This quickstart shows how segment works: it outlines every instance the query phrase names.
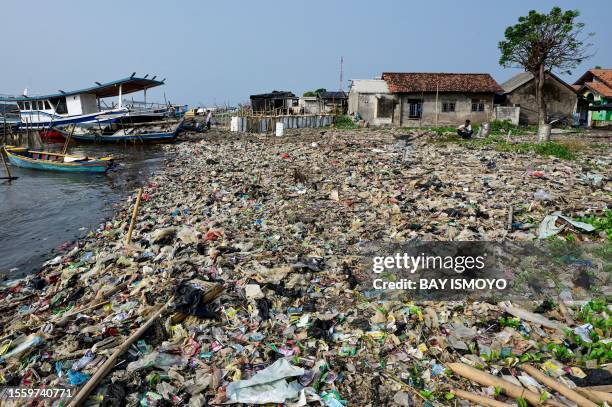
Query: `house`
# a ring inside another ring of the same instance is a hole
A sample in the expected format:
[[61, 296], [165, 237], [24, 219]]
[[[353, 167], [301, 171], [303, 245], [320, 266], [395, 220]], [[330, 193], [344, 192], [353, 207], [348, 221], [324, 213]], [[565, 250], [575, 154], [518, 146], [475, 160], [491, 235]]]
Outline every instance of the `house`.
[[299, 98], [289, 91], [276, 91], [276, 90], [270, 93], [260, 94], [250, 96], [251, 106], [254, 114], [290, 114], [299, 111]]
[[574, 83], [574, 87], [578, 93], [579, 97], [578, 106], [578, 112], [581, 122], [586, 124], [590, 127], [601, 127], [612, 126], [612, 69], [591, 69], [584, 74]]
[[300, 114], [320, 114], [321, 110], [320, 103], [318, 96], [303, 96], [299, 98], [299, 106]]
[[392, 124], [393, 114], [396, 102], [396, 97], [390, 93], [387, 83], [381, 79], [356, 79], [351, 81], [348, 97], [348, 114], [353, 115], [358, 114], [362, 119], [374, 125], [388, 125]]
[[394, 107], [392, 121], [394, 125], [411, 127], [447, 125], [453, 126], [463, 123], [467, 118], [477, 123], [489, 121], [493, 114], [494, 95], [504, 91], [489, 74], [483, 73], [397, 73], [387, 72], [382, 74], [382, 79], [386, 82], [391, 94], [395, 96], [396, 103]]
[[[520, 107], [519, 120], [519, 124], [538, 124], [538, 108], [536, 98], [536, 89], [534, 76], [529, 72], [523, 72], [514, 76], [502, 84], [503, 94], [500, 101], [503, 106], [507, 106]], [[556, 119], [565, 119], [571, 122], [571, 120], [576, 109], [577, 99], [576, 92], [574, 88], [552, 73], [546, 73], [544, 84], [544, 97], [547, 109], [548, 117], [548, 121]]]
[[332, 113], [345, 114], [347, 110], [348, 98], [347, 94], [342, 91], [325, 91], [318, 95], [320, 103], [322, 113]]

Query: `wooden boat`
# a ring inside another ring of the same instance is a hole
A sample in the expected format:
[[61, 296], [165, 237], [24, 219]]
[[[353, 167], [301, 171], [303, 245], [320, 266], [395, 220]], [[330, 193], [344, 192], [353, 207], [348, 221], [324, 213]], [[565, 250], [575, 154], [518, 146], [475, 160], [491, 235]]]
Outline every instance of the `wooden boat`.
[[21, 147], [6, 146], [5, 149], [9, 162], [17, 167], [50, 171], [59, 171], [77, 173], [105, 173], [112, 165], [113, 161], [112, 157], [93, 158], [81, 156], [61, 154], [52, 152], [37, 151], [31, 150]]
[[108, 143], [158, 143], [171, 142], [175, 141], [182, 129], [182, 125], [183, 121], [140, 123], [127, 126], [120, 129], [111, 131], [93, 126], [74, 125], [58, 128], [65, 138], [81, 142]]

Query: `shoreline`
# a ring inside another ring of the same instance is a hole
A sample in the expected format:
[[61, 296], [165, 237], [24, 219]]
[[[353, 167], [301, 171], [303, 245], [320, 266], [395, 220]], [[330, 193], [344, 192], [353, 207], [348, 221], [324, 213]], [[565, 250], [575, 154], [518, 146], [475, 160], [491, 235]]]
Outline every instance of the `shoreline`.
[[[20, 385], [24, 375], [18, 364], [25, 355], [38, 355], [29, 362], [40, 378], [32, 384], [81, 387], [123, 341], [144, 324], [157, 308], [171, 300], [176, 307], [145, 333], [96, 391], [114, 394], [119, 382], [125, 394], [164, 393], [156, 386], [143, 391], [142, 382], [152, 366], [169, 372], [170, 395], [185, 401], [206, 396], [221, 401], [227, 384], [285, 357], [312, 372], [325, 365], [328, 374], [319, 385], [319, 398], [335, 391], [351, 403], [374, 402], [374, 381], [385, 382], [378, 395], [390, 401], [402, 387], [384, 375], [403, 378], [404, 367], [417, 366], [433, 390], [443, 359], [466, 362], [460, 341], [466, 346], [480, 334], [490, 339], [489, 347], [508, 335], [514, 355], [535, 345], [521, 338], [519, 326], [501, 326], [489, 331], [481, 324], [507, 315], [504, 307], [483, 302], [412, 302], [407, 298], [380, 302], [355, 290], [354, 280], [363, 281], [365, 272], [356, 261], [363, 241], [452, 240], [523, 240], [533, 238], [534, 229], [507, 229], [507, 204], [526, 207], [514, 216], [524, 224], [529, 217], [538, 223], [553, 210], [577, 213], [610, 206], [604, 190], [579, 183], [583, 158], [576, 162], [496, 150], [487, 146], [471, 149], [462, 144], [433, 144], [423, 136], [401, 144], [405, 129], [344, 131], [329, 129], [290, 131], [283, 138], [259, 135], [240, 136], [217, 131], [202, 138], [164, 146], [163, 166], [144, 182], [144, 195], [130, 247], [123, 245], [135, 196], [120, 205], [101, 233], [82, 240], [56, 264], [48, 264], [10, 290], [3, 288], [2, 340], [24, 331], [42, 341], [5, 361], [1, 369], [8, 385]], [[204, 294], [221, 285], [225, 291], [208, 304], [202, 300]], [[523, 320], [531, 335], [545, 335], [536, 322]], [[551, 203], [532, 198], [540, 189], [554, 196]], [[451, 332], [461, 320], [469, 331], [463, 338]], [[577, 235], [581, 239], [605, 242], [599, 235]], [[546, 329], [546, 337], [557, 340], [564, 334]], [[484, 344], [479, 355], [471, 355], [473, 364], [481, 361]], [[458, 171], [449, 171], [438, 166], [442, 161]], [[546, 318], [568, 319], [557, 311]], [[9, 309], [20, 318], [6, 318]]]

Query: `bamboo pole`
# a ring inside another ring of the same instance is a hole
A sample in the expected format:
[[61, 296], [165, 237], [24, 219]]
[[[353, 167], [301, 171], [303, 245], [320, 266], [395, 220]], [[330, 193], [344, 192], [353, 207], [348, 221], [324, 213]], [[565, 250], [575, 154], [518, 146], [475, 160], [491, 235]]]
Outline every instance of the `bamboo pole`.
[[448, 368], [458, 375], [485, 386], [491, 386], [501, 388], [505, 394], [513, 398], [523, 398], [531, 404], [536, 406], [543, 405], [551, 405], [559, 407], [562, 407], [563, 405], [552, 400], [542, 401], [539, 394], [504, 380], [465, 364], [461, 363], [448, 363]]
[[479, 405], [493, 407], [511, 407], [511, 405], [509, 404], [492, 399], [482, 396], [477, 395], [466, 391], [454, 389], [449, 390], [458, 397], [478, 404]]
[[540, 382], [553, 389], [569, 399], [577, 403], [581, 407], [597, 407], [597, 404], [591, 401], [565, 385], [546, 375], [536, 368], [530, 365], [521, 365], [520, 368]]
[[131, 220], [126, 239], [126, 244], [129, 244], [131, 241], [133, 231], [137, 216], [140, 204], [143, 191], [143, 187], [140, 187], [138, 191], [137, 199], [134, 207], [132, 215]]
[[168, 308], [172, 302], [172, 298], [171, 300], [154, 313], [147, 321], [144, 325], [143, 325], [126, 340], [105, 362], [100, 368], [80, 390], [70, 402], [68, 406], [71, 407], [77, 407], [84, 403], [91, 392], [97, 387], [99, 383], [111, 370], [114, 366], [116, 361], [122, 354], [126, 352], [131, 345], [138, 340], [138, 338], [146, 332], [149, 328]]
[[577, 387], [575, 390], [581, 395], [598, 404], [602, 404], [605, 402], [609, 404], [612, 403], [612, 394], [605, 392], [593, 390], [584, 389], [584, 388]]
[[11, 174], [9, 167], [4, 157], [4, 155], [1, 150], [0, 152], [0, 156], [1, 158], [7, 174], [6, 180], [7, 178], [8, 182], [10, 182], [15, 179], [17, 179], [17, 177], [13, 177]]

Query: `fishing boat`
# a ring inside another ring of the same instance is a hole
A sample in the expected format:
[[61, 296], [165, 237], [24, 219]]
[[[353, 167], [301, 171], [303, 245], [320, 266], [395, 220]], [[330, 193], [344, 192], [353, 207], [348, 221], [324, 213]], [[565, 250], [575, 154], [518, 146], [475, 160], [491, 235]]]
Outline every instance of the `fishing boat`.
[[108, 171], [113, 163], [112, 157], [92, 158], [84, 156], [61, 154], [52, 152], [36, 151], [21, 147], [6, 146], [5, 151], [9, 161], [13, 165], [18, 167], [38, 170], [70, 172], [75, 173], [104, 173]]
[[[130, 116], [139, 117], [148, 112], [136, 111], [124, 105], [123, 95], [140, 91], [144, 91], [145, 103], [147, 89], [163, 85], [165, 80], [159, 81], [154, 77], [149, 79], [147, 75], [141, 78], [133, 73], [130, 77], [106, 83], [96, 82], [96, 86], [72, 91], [59, 90], [58, 93], [38, 96], [29, 96], [25, 90], [23, 96], [0, 96], [0, 102], [16, 104], [18, 108], [20, 117], [20, 128], [31, 130], [42, 130], [57, 126], [75, 123], [93, 123], [104, 126]], [[117, 102], [112, 104], [109, 108], [103, 108], [103, 99], [117, 96]]]
[[75, 125], [60, 127], [56, 128], [63, 134], [65, 138], [79, 142], [108, 143], [163, 143], [175, 141], [182, 130], [183, 119], [179, 121], [170, 121], [146, 123], [140, 123], [129, 126], [125, 124], [118, 130], [110, 130], [90, 125]]

